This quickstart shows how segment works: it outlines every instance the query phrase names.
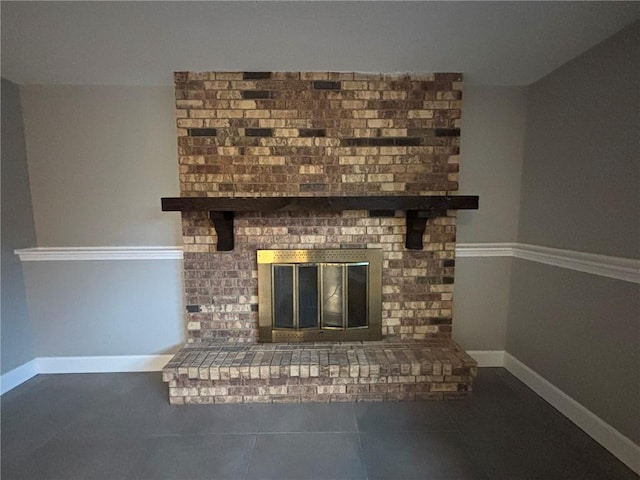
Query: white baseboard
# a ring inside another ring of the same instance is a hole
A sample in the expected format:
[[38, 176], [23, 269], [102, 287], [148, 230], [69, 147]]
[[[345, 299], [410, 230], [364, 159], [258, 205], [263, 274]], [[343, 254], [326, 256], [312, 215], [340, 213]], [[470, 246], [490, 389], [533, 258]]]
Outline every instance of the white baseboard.
[[147, 372], [160, 371], [174, 355], [136, 355], [134, 356], [97, 356], [75, 357], [39, 357], [0, 376], [0, 394], [3, 394], [18, 386], [38, 374], [92, 373], [137, 372]]
[[589, 410], [573, 399], [530, 368], [508, 353], [504, 353], [504, 366], [507, 370], [553, 406], [555, 408], [599, 443], [635, 472], [640, 474], [640, 447]]
[[504, 359], [505, 351], [467, 351], [468, 354], [478, 363], [478, 367], [504, 367]]
[[135, 356], [96, 356], [74, 357], [42, 357], [38, 358], [39, 373], [46, 374], [77, 373], [94, 373], [139, 372], [160, 371], [174, 355], [137, 355]]
[[37, 359], [34, 359], [0, 376], [0, 396], [30, 379], [39, 373], [38, 368]]

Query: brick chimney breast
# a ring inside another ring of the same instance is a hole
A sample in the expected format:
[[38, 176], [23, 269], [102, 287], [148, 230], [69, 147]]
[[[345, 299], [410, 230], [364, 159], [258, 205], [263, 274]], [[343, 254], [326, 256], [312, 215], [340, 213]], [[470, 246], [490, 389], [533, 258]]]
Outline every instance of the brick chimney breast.
[[[411, 195], [453, 195], [457, 192], [462, 88], [462, 74], [452, 73], [391, 75], [330, 72], [176, 72], [175, 81], [180, 190], [181, 197], [235, 197]], [[189, 343], [205, 340], [255, 342], [258, 328], [257, 249], [378, 248], [383, 250], [382, 323], [383, 335], [417, 340], [451, 338], [456, 224], [455, 211], [429, 221], [423, 237], [424, 250], [405, 250], [406, 220], [398, 211], [395, 216], [370, 217], [367, 211], [311, 212], [244, 212], [235, 217], [235, 250], [218, 253], [216, 233], [206, 212], [182, 212], [187, 327]]]

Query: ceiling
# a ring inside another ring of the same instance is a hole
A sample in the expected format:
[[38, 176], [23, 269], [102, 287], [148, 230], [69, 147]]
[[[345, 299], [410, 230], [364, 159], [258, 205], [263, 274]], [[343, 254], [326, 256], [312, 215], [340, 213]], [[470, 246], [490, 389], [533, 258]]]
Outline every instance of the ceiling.
[[17, 2], [2, 0], [1, 5], [2, 37], [1, 76], [20, 84], [130, 85], [172, 85], [172, 71], [259, 71], [464, 72], [467, 83], [492, 85], [528, 85], [640, 18], [640, 2], [374, 2], [234, 1], [230, 2], [144, 1], [114, 2]]

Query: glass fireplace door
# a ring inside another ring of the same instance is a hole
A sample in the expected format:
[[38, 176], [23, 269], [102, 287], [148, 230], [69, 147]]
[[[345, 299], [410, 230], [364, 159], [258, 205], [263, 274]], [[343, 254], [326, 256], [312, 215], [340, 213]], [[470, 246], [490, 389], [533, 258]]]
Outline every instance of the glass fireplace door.
[[[368, 330], [372, 323], [376, 329], [364, 334], [365, 339], [381, 338], [376, 326], [380, 324], [381, 284], [381, 254], [371, 254], [372, 250], [366, 250], [366, 257], [347, 258], [343, 250], [337, 259], [319, 254], [325, 250], [312, 250], [311, 256], [323, 261], [290, 261], [295, 260], [317, 260], [302, 254], [300, 259], [288, 256], [282, 252], [302, 252], [298, 251], [262, 251], [258, 252], [277, 252], [278, 257], [269, 262], [259, 262], [259, 301], [260, 341], [273, 341], [274, 336], [285, 341], [321, 340], [328, 339], [349, 340], [358, 339], [363, 336], [348, 333], [357, 330]], [[272, 340], [261, 338], [269, 328]], [[349, 256], [354, 257], [354, 252], [348, 252]], [[340, 332], [348, 332], [340, 337]]]

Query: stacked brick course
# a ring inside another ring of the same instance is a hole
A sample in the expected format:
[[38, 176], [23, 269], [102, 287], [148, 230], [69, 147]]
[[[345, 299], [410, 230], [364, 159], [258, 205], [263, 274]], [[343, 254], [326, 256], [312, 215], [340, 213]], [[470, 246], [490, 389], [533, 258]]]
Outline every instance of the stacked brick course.
[[[257, 196], [440, 195], [455, 194], [458, 188], [458, 165], [462, 86], [461, 74], [379, 75], [350, 73], [178, 72], [175, 76], [181, 196], [205, 196], [244, 197]], [[366, 211], [347, 211], [337, 214], [318, 212], [297, 213], [269, 212], [237, 215], [235, 223], [235, 249], [231, 252], [216, 252], [216, 234], [205, 212], [183, 212], [183, 227], [185, 278], [189, 341], [217, 340], [236, 342], [255, 342], [257, 333], [257, 273], [256, 250], [298, 248], [383, 248], [383, 334], [408, 339], [448, 339], [451, 335], [452, 302], [456, 221], [454, 211], [445, 217], [429, 220], [424, 236], [424, 251], [409, 251], [404, 248], [405, 219], [398, 213], [395, 217], [371, 218]]]
[[343, 195], [406, 192], [429, 195], [444, 194], [457, 191], [459, 121], [461, 114], [461, 74], [387, 76], [344, 73], [246, 73], [176, 73], [176, 87], [181, 195], [232, 196], [323, 195]]
[[164, 369], [164, 379], [169, 385], [170, 403], [175, 404], [222, 403], [273, 403], [380, 401], [457, 399], [466, 397], [470, 394], [472, 378], [476, 373], [476, 363], [452, 341], [406, 341], [353, 342], [302, 344], [193, 343], [185, 347]]

